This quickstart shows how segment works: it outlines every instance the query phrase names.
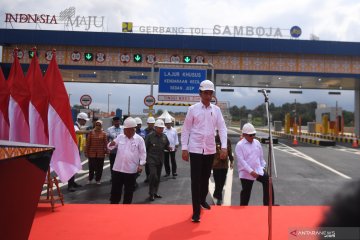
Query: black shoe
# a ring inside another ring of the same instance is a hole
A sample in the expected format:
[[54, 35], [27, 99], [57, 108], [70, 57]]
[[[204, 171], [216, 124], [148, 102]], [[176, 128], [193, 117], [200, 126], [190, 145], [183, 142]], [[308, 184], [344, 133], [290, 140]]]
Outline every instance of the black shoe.
[[170, 176], [171, 175], [167, 173], [163, 176], [166, 177]]
[[68, 187], [68, 191], [71, 192], [75, 192], [76, 191], [74, 187]]
[[152, 195], [156, 198], [162, 198], [162, 196], [157, 194]]
[[149, 199], [150, 201], [154, 201], [155, 200], [155, 196], [154, 195], [150, 195]]
[[200, 204], [202, 208], [210, 210], [211, 209], [210, 205], [206, 202]]
[[193, 214], [192, 218], [192, 222], [197, 223], [201, 222], [200, 221], [200, 216], [197, 214]]
[[82, 187], [82, 185], [75, 183], [74, 182], [73, 187], [77, 188]]
[[217, 200], [216, 205], [221, 206], [222, 204], [222, 200], [218, 199]]
[[171, 174], [175, 177], [179, 175], [176, 173]]

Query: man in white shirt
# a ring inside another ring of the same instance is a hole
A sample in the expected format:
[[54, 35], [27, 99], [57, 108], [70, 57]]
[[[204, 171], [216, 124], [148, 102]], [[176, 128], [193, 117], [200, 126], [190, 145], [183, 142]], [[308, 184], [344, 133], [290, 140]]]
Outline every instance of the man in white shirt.
[[[260, 142], [256, 138], [255, 140], [256, 131], [253, 125], [247, 122], [243, 127], [242, 131], [243, 139], [238, 142], [235, 149], [235, 153], [237, 160], [237, 164], [239, 176], [242, 185], [242, 189], [240, 195], [240, 206], [247, 206], [249, 202], [251, 194], [252, 187], [255, 180], [261, 182], [263, 187], [263, 202], [264, 206], [269, 205], [269, 178], [268, 174], [264, 171], [266, 163], [263, 157], [263, 150]], [[274, 192], [272, 188], [272, 201], [274, 204]]]
[[109, 151], [117, 147], [117, 152], [113, 168], [113, 176], [110, 200], [111, 204], [117, 204], [121, 201], [122, 189], [124, 185], [124, 195], [123, 204], [131, 204], [133, 196], [134, 188], [137, 174], [142, 171], [142, 167], [146, 162], [146, 151], [144, 139], [135, 133], [136, 121], [132, 117], [128, 117], [124, 122], [124, 133], [119, 135], [116, 139], [108, 144]]
[[167, 137], [169, 141], [170, 145], [169, 146], [170, 150], [169, 151], [165, 150], [164, 154], [165, 156], [164, 161], [165, 173], [166, 171], [165, 177], [168, 177], [170, 174], [170, 165], [169, 161], [171, 158], [171, 171], [174, 178], [177, 176], [177, 167], [175, 155], [177, 149], [179, 144], [178, 135], [176, 129], [172, 127], [172, 119], [168, 117], [166, 118], [165, 119], [165, 124], [166, 128], [164, 129], [164, 133]]
[[191, 185], [193, 212], [192, 222], [200, 222], [200, 213], [201, 207], [210, 210], [210, 206], [206, 201], [206, 197], [208, 193], [208, 184], [214, 157], [216, 152], [215, 135], [215, 129], [218, 129], [222, 145], [221, 148], [220, 158], [224, 160], [227, 156], [227, 129], [221, 111], [219, 107], [210, 103], [214, 92], [214, 84], [209, 80], [205, 80], [200, 83], [199, 92], [201, 101], [189, 107], [184, 123], [181, 136], [182, 150], [182, 159], [188, 162], [190, 157], [191, 181]]

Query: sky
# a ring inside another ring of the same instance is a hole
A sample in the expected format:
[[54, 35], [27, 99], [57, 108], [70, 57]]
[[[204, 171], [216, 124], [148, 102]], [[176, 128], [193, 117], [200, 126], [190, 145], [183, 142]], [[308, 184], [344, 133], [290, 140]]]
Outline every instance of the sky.
[[[64, 0], [60, 1], [50, 0], [28, 0], [24, 1], [16, 0], [0, 0], [0, 28], [11, 27], [4, 23], [5, 13], [45, 13], [59, 15], [61, 11], [70, 7], [76, 7], [76, 15], [87, 16], [105, 16], [105, 31], [114, 32], [121, 32], [121, 22], [132, 22], [138, 26], [150, 26], [211, 28], [215, 25], [227, 26], [251, 26], [274, 27], [287, 30], [293, 26], [299, 26], [303, 30], [300, 39], [309, 40], [311, 34], [322, 40], [356, 42], [360, 41], [360, 0], [295, 0], [291, 1], [285, 0], [258, 0], [254, 1], [244, 0], [180, 0], [176, 1], [162, 0], [101, 0], [80, 0], [74, 1]], [[93, 100], [92, 108], [99, 108], [106, 112], [108, 107], [108, 99], [110, 110], [121, 109], [127, 114], [128, 110], [128, 99], [130, 95], [130, 114], [141, 114], [144, 108], [143, 98], [150, 93], [150, 86], [142, 85], [123, 85], [101, 84], [67, 83], [65, 85], [70, 95], [71, 104], [79, 104], [80, 95], [89, 94]], [[328, 95], [328, 91], [312, 90], [303, 90], [303, 94], [299, 95], [289, 94], [289, 89], [271, 89], [269, 96], [271, 102], [278, 106], [286, 102], [299, 102], [304, 103], [313, 101], [330, 106], [335, 106], [337, 101], [339, 107], [350, 111], [354, 111], [354, 91], [341, 91], [341, 95]], [[221, 101], [229, 102], [230, 106], [245, 106], [251, 109], [264, 102], [263, 96], [257, 92], [257, 89], [245, 88], [235, 88], [235, 92], [217, 92], [217, 98]], [[167, 109], [173, 111], [186, 111], [187, 107], [173, 107]], [[33, 29], [36, 27], [29, 24], [26, 28]], [[155, 107], [155, 109], [164, 109], [164, 107]], [[156, 96], [157, 91], [155, 86], [154, 92]], [[41, 29], [46, 29], [42, 24]]]

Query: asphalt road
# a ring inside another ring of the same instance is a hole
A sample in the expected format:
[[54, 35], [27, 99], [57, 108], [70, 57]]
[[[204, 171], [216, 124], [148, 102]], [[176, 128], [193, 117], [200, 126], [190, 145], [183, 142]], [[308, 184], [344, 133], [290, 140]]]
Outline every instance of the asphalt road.
[[[360, 149], [353, 149], [350, 144], [338, 145], [334, 147], [322, 147], [310, 144], [300, 143], [296, 146], [292, 146], [291, 141], [279, 138], [279, 144], [274, 144], [274, 152], [277, 177], [273, 172], [273, 180], [275, 196], [275, 203], [285, 206], [325, 205], [331, 202], [337, 192], [340, 192], [345, 184], [350, 181], [360, 179], [358, 169], [360, 169]], [[181, 151], [177, 151], [176, 156], [178, 168], [178, 175], [175, 179], [172, 177], [162, 177], [159, 189], [159, 194], [164, 197], [153, 202], [148, 201], [148, 184], [144, 183], [145, 172], [138, 179], [139, 186], [134, 193], [133, 204], [191, 204], [190, 179], [190, 164], [181, 159]], [[73, 203], [104, 204], [109, 203], [110, 189], [111, 188], [110, 177], [109, 163], [106, 159], [101, 185], [92, 184], [87, 186], [87, 161], [83, 156], [83, 170], [77, 174], [77, 182], [83, 186], [75, 192], [68, 192], [66, 184], [61, 184], [61, 190], [64, 195], [65, 203]], [[235, 166], [233, 170], [229, 170], [226, 184], [224, 192], [224, 205], [239, 205], [240, 199], [241, 184], [238, 175], [235, 161]], [[253, 188], [249, 205], [262, 205], [262, 188], [260, 183], [255, 182]], [[229, 137], [232, 143], [233, 151], [239, 139], [239, 134], [237, 131], [229, 130]], [[214, 185], [212, 177], [209, 184], [210, 194], [208, 196], [208, 202], [213, 203], [212, 193]], [[264, 155], [266, 161], [268, 157], [268, 145], [263, 145]], [[163, 169], [162, 176], [163, 176], [165, 171]]]

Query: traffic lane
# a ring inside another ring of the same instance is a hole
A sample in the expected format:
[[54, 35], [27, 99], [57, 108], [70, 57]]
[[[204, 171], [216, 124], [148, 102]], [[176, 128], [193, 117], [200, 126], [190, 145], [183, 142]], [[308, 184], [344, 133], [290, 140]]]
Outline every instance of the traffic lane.
[[[274, 153], [275, 157], [278, 177], [277, 178], [273, 172], [273, 181], [275, 196], [275, 203], [282, 205], [324, 205], [328, 200], [333, 198], [334, 194], [342, 188], [343, 184], [349, 181], [313, 163], [301, 158], [285, 152], [280, 151], [275, 149]], [[255, 181], [253, 187], [252, 193], [249, 205], [263, 205], [263, 195], [261, 183]], [[237, 169], [235, 169], [233, 182], [232, 197], [232, 205], [236, 205], [240, 204], [240, 198], [241, 184], [238, 176]], [[268, 145], [263, 145], [264, 155], [265, 160], [267, 160], [268, 154]]]
[[[160, 199], [157, 199], [153, 202], [149, 201], [149, 184], [144, 182], [146, 174], [145, 173], [145, 167], [140, 175], [137, 179], [138, 187], [135, 191], [133, 197], [133, 204], [191, 204], [191, 194], [190, 167], [189, 163], [182, 160], [181, 157], [181, 149], [176, 152], [177, 171], [178, 175], [176, 178], [170, 177], [164, 177], [165, 173], [165, 169], [162, 169], [160, 186], [158, 194], [164, 197]], [[87, 184], [88, 174], [76, 174], [76, 182], [82, 185], [82, 187], [77, 188], [75, 192], [67, 192], [67, 186], [62, 187], [62, 191], [64, 195], [65, 203], [76, 203], [105, 204], [109, 203], [111, 188], [109, 163], [106, 159], [104, 167], [102, 178], [100, 185], [94, 184]]]
[[314, 148], [306, 146], [302, 146], [297, 149], [322, 163], [354, 179], [358, 179], [359, 177], [360, 162], [359, 155], [349, 152], [336, 150], [340, 148], [336, 147], [322, 147]]

